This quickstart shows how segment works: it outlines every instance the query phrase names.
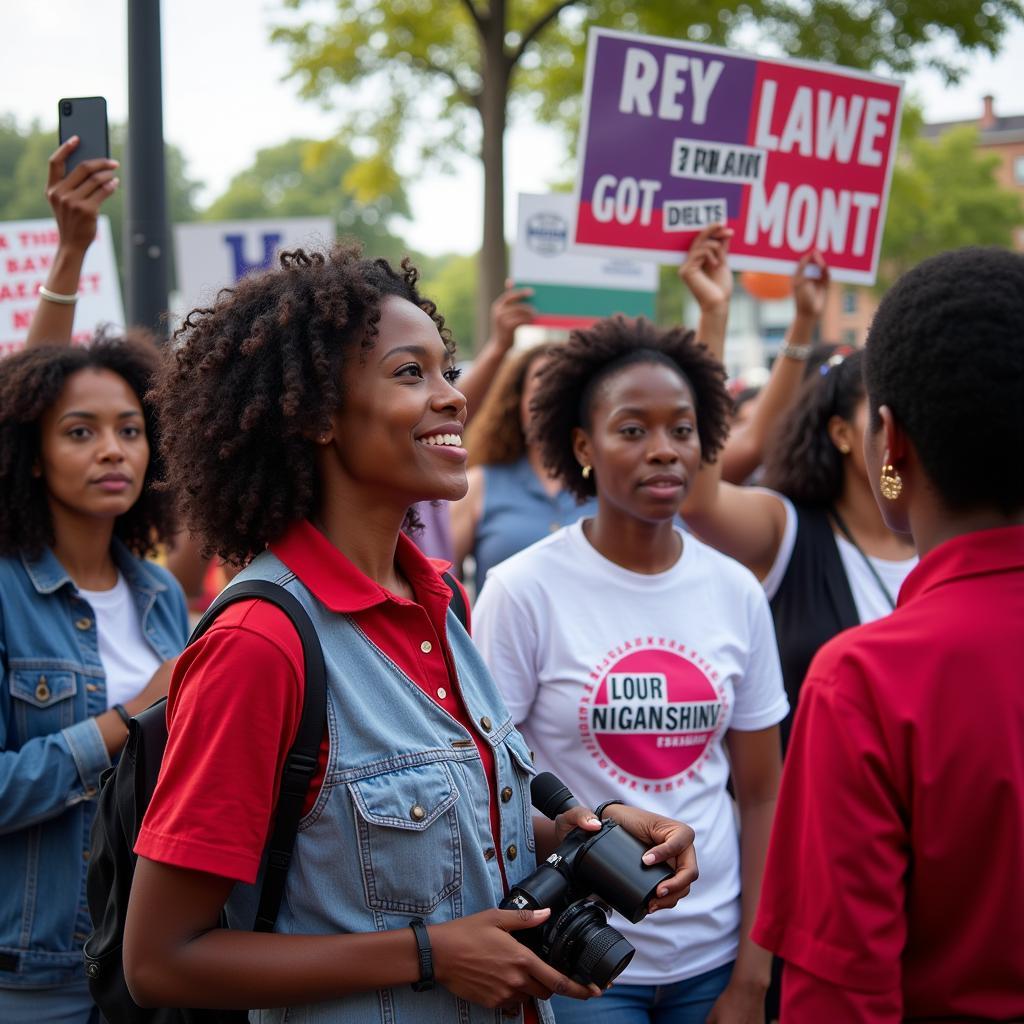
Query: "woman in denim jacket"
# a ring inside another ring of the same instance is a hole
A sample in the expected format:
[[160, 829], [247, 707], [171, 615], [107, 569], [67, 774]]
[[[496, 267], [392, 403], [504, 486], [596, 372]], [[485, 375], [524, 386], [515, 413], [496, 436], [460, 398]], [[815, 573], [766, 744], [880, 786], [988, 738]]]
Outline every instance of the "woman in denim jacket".
[[[583, 999], [598, 994], [549, 966], [509, 933], [543, 922], [550, 912], [497, 910], [503, 895], [556, 847], [559, 829], [600, 827], [592, 811], [576, 808], [535, 832], [530, 800], [531, 758], [470, 638], [447, 607], [452, 594], [433, 565], [401, 531], [409, 508], [418, 501], [458, 500], [467, 489], [462, 431], [466, 410], [444, 321], [416, 287], [417, 275], [342, 247], [327, 255], [283, 254], [282, 269], [243, 279], [212, 308], [189, 315], [155, 393], [163, 418], [177, 427], [164, 441], [169, 473], [180, 482], [188, 526], [231, 563], [249, 563], [240, 577], [275, 580], [303, 603], [318, 630], [327, 674], [327, 724], [273, 933], [252, 933], [254, 897], [283, 757], [292, 741], [304, 692], [301, 649], [287, 618], [261, 600], [237, 602], [178, 660], [168, 700], [169, 737], [158, 784], [141, 830], [124, 943], [124, 973], [135, 1000], [150, 1006], [254, 1007], [249, 1018], [266, 1022], [428, 1024], [493, 1024], [504, 1019], [552, 1022], [545, 999], [555, 990]], [[689, 827], [632, 808], [614, 807], [610, 812], [674, 869], [652, 907], [674, 905], [696, 875]], [[226, 903], [229, 929], [215, 927]]]
[[0, 980], [0, 1019], [5, 1023], [99, 1020], [87, 992], [81, 948], [90, 926], [84, 893], [90, 830], [100, 777], [127, 738], [127, 718], [165, 694], [172, 659], [187, 640], [188, 622], [182, 592], [167, 571], [142, 559], [169, 525], [168, 496], [149, 487], [160, 469], [149, 451], [157, 430], [153, 410], [144, 397], [157, 362], [156, 350], [145, 340], [98, 339], [89, 347], [36, 347], [5, 359], [0, 367], [0, 660]]

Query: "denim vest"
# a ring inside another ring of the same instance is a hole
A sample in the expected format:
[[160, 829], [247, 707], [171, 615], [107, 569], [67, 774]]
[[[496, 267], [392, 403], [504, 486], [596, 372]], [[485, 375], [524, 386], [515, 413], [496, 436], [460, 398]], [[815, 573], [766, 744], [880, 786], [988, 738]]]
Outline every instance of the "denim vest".
[[[304, 604], [320, 636], [327, 670], [329, 761], [323, 786], [314, 806], [300, 823], [276, 931], [284, 933], [318, 934], [359, 933], [405, 928], [414, 916], [437, 924], [495, 907], [504, 894], [490, 826], [489, 798], [499, 802], [502, 852], [510, 885], [536, 869], [529, 787], [534, 770], [529, 752], [473, 643], [450, 611], [446, 630], [463, 699], [477, 732], [494, 752], [497, 791], [490, 794], [472, 736], [420, 689], [347, 616], [328, 611], [277, 557], [264, 552], [237, 579], [267, 579], [281, 584]], [[421, 994], [404, 985], [308, 1006], [251, 1011], [251, 1021], [297, 1024], [374, 1024], [498, 1024], [511, 1018], [459, 999], [442, 986]], [[260, 882], [255, 886], [236, 886], [228, 904], [228, 921], [235, 927], [251, 927]], [[547, 1003], [539, 1003], [540, 1020], [546, 1024], [554, 1020]]]
[[[81, 948], [91, 926], [85, 898], [85, 877], [90, 850], [90, 834], [100, 773], [111, 764], [94, 717], [108, 709], [94, 612], [51, 551], [45, 549], [38, 558], [0, 557], [0, 897], [0, 988], [49, 988], [85, 979]], [[188, 618], [182, 590], [165, 569], [134, 557], [117, 539], [111, 553], [132, 594], [146, 641], [162, 660], [179, 654], [188, 638]]]

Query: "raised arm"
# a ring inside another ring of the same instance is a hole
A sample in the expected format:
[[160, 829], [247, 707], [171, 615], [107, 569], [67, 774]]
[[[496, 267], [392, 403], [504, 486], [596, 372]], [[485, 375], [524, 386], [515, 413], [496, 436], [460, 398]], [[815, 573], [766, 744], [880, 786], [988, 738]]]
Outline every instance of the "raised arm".
[[[690, 529], [703, 540], [744, 564], [761, 579], [766, 576], [775, 560], [785, 527], [785, 507], [778, 497], [768, 492], [740, 488], [722, 481], [722, 455], [715, 462], [703, 465], [685, 499], [681, 512]], [[731, 232], [719, 223], [704, 230], [693, 243], [680, 270], [680, 277], [697, 302], [700, 310], [698, 337], [718, 359], [723, 357], [732, 278], [728, 263], [728, 246]]]
[[509, 288], [491, 304], [491, 328], [489, 337], [459, 381], [458, 387], [466, 397], [469, 420], [479, 410], [499, 368], [513, 345], [516, 328], [533, 322], [535, 311], [526, 301], [533, 293], [531, 289], [513, 289]]
[[117, 188], [120, 180], [116, 177], [117, 161], [101, 158], [85, 161], [66, 175], [66, 160], [79, 144], [78, 136], [72, 136], [50, 156], [46, 194], [56, 219], [60, 241], [28, 332], [26, 347], [48, 344], [67, 344], [71, 341], [80, 275], [86, 252], [96, 236], [99, 210], [102, 204]]
[[757, 398], [752, 416], [746, 423], [733, 431], [721, 455], [723, 480], [739, 484], [748, 478], [763, 461], [765, 447], [775, 427], [791, 406], [803, 380], [806, 361], [810, 354], [815, 330], [824, 310], [829, 288], [829, 273], [823, 257], [816, 251], [810, 251], [800, 260], [792, 279], [795, 314], [767, 383]]

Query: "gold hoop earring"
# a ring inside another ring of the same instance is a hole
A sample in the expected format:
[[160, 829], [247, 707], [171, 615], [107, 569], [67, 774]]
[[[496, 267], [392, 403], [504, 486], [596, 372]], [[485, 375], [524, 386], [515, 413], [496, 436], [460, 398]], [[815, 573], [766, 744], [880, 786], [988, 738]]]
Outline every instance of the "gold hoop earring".
[[901, 477], [891, 464], [887, 463], [882, 466], [880, 480], [880, 491], [883, 497], [891, 501], [898, 499], [903, 489], [903, 482]]
[[581, 473], [584, 480], [589, 480], [593, 468], [589, 465], [584, 465], [581, 470]]

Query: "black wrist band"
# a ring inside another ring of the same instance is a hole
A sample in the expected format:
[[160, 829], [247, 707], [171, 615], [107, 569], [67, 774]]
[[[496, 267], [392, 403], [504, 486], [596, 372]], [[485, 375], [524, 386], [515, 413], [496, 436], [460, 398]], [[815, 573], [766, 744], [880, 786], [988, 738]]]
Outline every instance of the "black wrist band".
[[617, 804], [624, 805], [624, 801], [617, 799], [610, 799], [599, 805], [595, 810], [595, 816], [601, 821], [605, 816], [605, 811], [609, 806]]
[[411, 985], [412, 989], [417, 992], [431, 991], [435, 986], [432, 950], [426, 926], [421, 919], [413, 919], [408, 923], [416, 939], [419, 962], [420, 976], [419, 980]]
[[131, 716], [123, 705], [124, 704], [116, 703], [111, 708], [121, 719], [124, 724], [127, 728], [130, 728]]

